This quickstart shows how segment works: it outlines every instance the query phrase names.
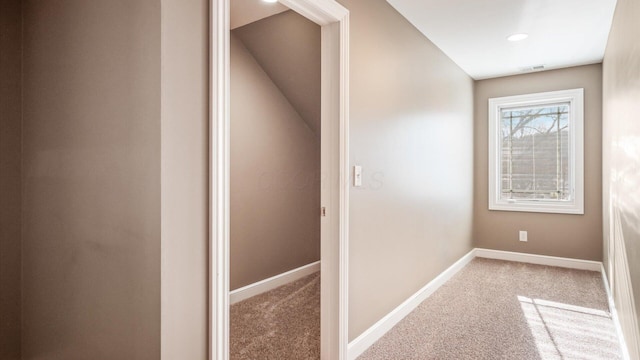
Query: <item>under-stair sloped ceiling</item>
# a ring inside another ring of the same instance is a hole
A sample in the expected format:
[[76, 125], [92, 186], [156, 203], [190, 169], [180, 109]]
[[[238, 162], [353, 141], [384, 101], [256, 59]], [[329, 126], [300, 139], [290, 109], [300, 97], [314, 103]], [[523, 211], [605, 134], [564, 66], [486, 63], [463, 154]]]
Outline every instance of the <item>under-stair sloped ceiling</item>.
[[321, 62], [321, 34], [319, 26], [298, 14], [292, 11], [287, 11], [235, 29], [232, 32], [243, 42], [245, 46], [307, 124], [316, 135], [320, 136]]

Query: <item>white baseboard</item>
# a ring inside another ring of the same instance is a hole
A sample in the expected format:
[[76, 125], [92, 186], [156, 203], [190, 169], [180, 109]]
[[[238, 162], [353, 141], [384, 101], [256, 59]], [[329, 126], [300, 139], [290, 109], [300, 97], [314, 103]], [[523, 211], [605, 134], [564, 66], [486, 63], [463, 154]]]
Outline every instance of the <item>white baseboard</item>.
[[630, 360], [629, 350], [626, 344], [624, 336], [617, 312], [611, 291], [606, 273], [603, 265], [601, 265], [601, 273], [607, 295], [608, 303], [612, 319], [614, 323], [621, 348], [623, 360]]
[[268, 291], [299, 279], [303, 277], [314, 273], [320, 270], [321, 261], [318, 261], [313, 263], [306, 265], [272, 277], [246, 286], [232, 291], [229, 293], [230, 299], [230, 304], [233, 304]]
[[551, 266], [601, 272], [602, 262], [568, 258], [522, 253], [487, 249], [477, 248], [475, 250], [475, 257], [494, 259], [534, 264]]
[[348, 344], [348, 360], [352, 360], [358, 357], [412, 311], [465, 266], [474, 258], [474, 251], [472, 250], [426, 285], [381, 319], [355, 339]]

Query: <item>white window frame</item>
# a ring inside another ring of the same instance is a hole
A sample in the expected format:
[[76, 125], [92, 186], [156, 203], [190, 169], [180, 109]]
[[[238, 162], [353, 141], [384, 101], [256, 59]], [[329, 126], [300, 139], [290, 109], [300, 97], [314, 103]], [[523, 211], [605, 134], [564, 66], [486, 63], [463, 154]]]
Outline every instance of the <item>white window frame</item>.
[[[531, 212], [573, 214], [584, 214], [584, 89], [575, 89], [540, 93], [494, 98], [489, 99], [489, 112], [488, 116], [489, 128], [489, 210]], [[569, 173], [572, 184], [572, 195], [569, 201], [539, 199], [501, 199], [501, 166], [500, 150], [502, 146], [501, 121], [501, 110], [507, 108], [552, 104], [567, 101], [570, 105], [569, 118]]]

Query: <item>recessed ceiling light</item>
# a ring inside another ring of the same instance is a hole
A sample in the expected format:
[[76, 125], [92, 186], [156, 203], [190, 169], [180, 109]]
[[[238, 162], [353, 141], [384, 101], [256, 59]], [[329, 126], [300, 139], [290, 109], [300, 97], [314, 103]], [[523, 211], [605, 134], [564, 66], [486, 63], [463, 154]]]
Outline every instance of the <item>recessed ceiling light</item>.
[[264, 2], [271, 3], [275, 3], [279, 1], [277, 0], [261, 0]]
[[528, 38], [529, 35], [524, 33], [517, 33], [519, 34], [514, 34], [508, 37], [507, 38], [508, 41], [514, 42], [521, 41], [527, 38]]

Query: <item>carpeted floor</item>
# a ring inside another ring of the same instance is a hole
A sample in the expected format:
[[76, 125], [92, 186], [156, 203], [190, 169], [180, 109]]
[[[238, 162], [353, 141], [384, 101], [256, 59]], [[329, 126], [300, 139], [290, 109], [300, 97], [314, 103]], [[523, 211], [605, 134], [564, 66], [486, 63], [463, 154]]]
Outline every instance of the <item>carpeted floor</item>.
[[[610, 317], [605, 290], [600, 273], [476, 258], [361, 356], [358, 360], [459, 359], [510, 359], [514, 360], [559, 359], [621, 359], [615, 329]], [[316, 273], [289, 284], [231, 306], [231, 360], [255, 359], [319, 359], [320, 339], [320, 274]]]
[[232, 305], [230, 312], [231, 331], [230, 336], [230, 356], [232, 360], [241, 360], [320, 359], [320, 273], [318, 272], [291, 283]]
[[612, 360], [621, 358], [615, 329], [609, 314], [605, 290], [600, 273], [476, 258], [361, 356], [358, 360], [425, 359], [602, 359]]

